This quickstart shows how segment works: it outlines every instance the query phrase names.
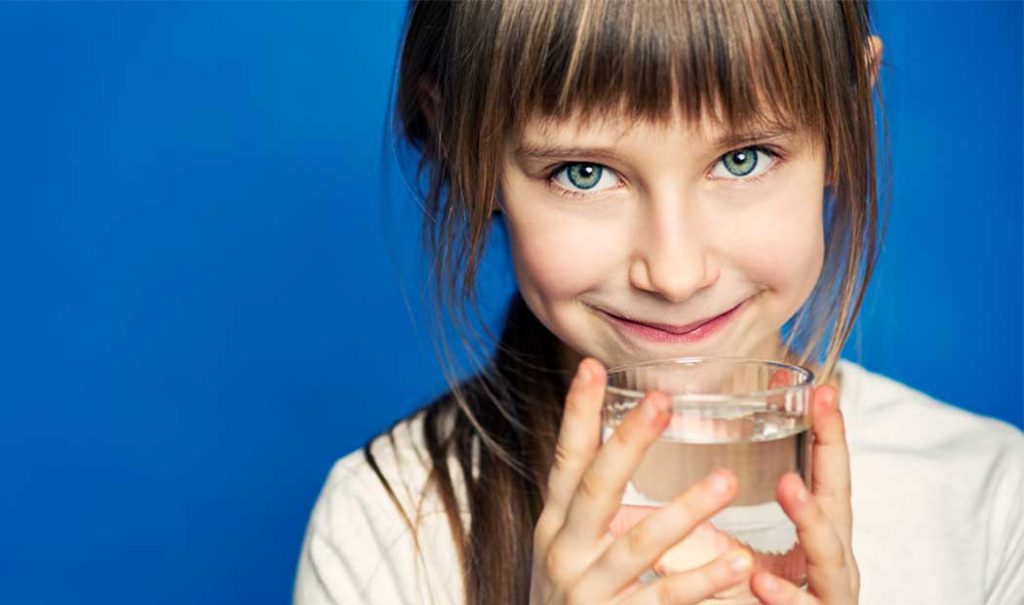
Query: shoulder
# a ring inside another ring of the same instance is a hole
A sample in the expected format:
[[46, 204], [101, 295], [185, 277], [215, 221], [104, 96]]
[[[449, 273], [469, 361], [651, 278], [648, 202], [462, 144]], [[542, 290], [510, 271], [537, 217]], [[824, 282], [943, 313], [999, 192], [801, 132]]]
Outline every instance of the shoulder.
[[938, 400], [920, 391], [844, 359], [839, 365], [842, 382], [840, 404], [847, 422], [851, 448], [894, 448], [898, 450], [915, 450], [941, 456], [980, 456], [1009, 463], [1024, 464], [1024, 435], [1016, 427], [999, 420], [979, 415]]
[[402, 510], [412, 513], [423, 505], [423, 501], [428, 495], [426, 489], [432, 467], [424, 436], [425, 413], [421, 411], [395, 425], [389, 430], [373, 438], [368, 446], [350, 453], [337, 461], [328, 475], [321, 497], [340, 504], [356, 496], [369, 501], [386, 500], [396, 504], [389, 494], [389, 486]]
[[[426, 411], [420, 411], [395, 425], [389, 430], [373, 438], [367, 447], [355, 451], [338, 460], [330, 471], [320, 497], [328, 510], [336, 509], [342, 511], [354, 505], [378, 507], [387, 503], [389, 511], [402, 512], [413, 521], [430, 515], [444, 514], [444, 509], [432, 486], [431, 477], [433, 466], [425, 437]], [[454, 459], [449, 458], [449, 470], [457, 473], [458, 465]], [[463, 512], [468, 510], [461, 500], [458, 508]], [[461, 482], [459, 476], [452, 478], [457, 485]]]
[[877, 487], [888, 485], [912, 498], [915, 494], [925, 498], [935, 498], [944, 507], [962, 506], [964, 514], [970, 514], [978, 502], [992, 510], [994, 523], [1006, 517], [1010, 501], [1024, 502], [1024, 433], [1006, 422], [976, 414], [937, 400], [917, 390], [844, 360], [840, 366], [842, 380], [840, 402], [846, 423], [852, 473], [856, 483], [858, 471], [864, 490], [877, 493]]
[[1024, 435], [1010, 424], [963, 410], [845, 360], [840, 363], [841, 387], [840, 404], [847, 428], [853, 496], [855, 542], [862, 573], [862, 596], [865, 602], [948, 602], [952, 594], [961, 602], [998, 603], [1020, 602], [1024, 595], [1024, 577], [1018, 573], [1024, 562]]
[[334, 602], [458, 602], [457, 589], [461, 587], [458, 557], [444, 505], [431, 486], [430, 476], [432, 467], [424, 438], [424, 412], [419, 412], [373, 439], [368, 446], [350, 453], [337, 461], [329, 473], [311, 514], [304, 539], [295, 588], [295, 603], [307, 603]]

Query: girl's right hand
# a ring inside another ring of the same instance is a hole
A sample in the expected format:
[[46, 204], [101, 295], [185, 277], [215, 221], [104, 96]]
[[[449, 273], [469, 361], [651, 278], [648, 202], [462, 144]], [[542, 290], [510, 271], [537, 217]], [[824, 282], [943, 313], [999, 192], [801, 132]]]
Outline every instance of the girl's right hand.
[[533, 604], [618, 603], [634, 605], [661, 603], [696, 603], [748, 579], [752, 568], [751, 554], [741, 549], [729, 552], [699, 568], [662, 577], [644, 586], [636, 580], [666, 551], [735, 498], [738, 483], [734, 474], [726, 470], [716, 471], [616, 538], [609, 530], [626, 485], [649, 445], [655, 442], [670, 421], [670, 401], [666, 395], [652, 391], [630, 412], [605, 444], [601, 446], [601, 412], [607, 375], [601, 363], [589, 358], [582, 361], [567, 396], [545, 503], [534, 532], [531, 600]]

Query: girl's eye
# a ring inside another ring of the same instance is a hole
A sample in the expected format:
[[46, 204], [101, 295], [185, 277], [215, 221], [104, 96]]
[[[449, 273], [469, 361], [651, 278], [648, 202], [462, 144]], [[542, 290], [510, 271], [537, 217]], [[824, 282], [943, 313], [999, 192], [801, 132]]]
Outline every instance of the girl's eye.
[[712, 177], [736, 180], [737, 179], [753, 179], [767, 171], [776, 161], [776, 154], [762, 147], [749, 147], [731, 151], [721, 157], [712, 173]]
[[618, 185], [620, 181], [613, 171], [599, 164], [591, 163], [577, 163], [565, 163], [550, 176], [551, 180], [568, 193], [587, 193], [607, 190]]

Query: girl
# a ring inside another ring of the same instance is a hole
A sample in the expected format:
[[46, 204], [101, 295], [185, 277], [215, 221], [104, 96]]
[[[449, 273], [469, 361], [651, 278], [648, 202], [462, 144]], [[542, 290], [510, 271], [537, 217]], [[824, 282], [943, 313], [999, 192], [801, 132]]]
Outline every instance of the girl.
[[[467, 326], [479, 259], [494, 221], [507, 229], [517, 285], [495, 355], [470, 379], [335, 465], [312, 514], [298, 567], [295, 603], [699, 603], [728, 591], [768, 604], [1024, 603], [1024, 510], [1021, 506], [1024, 442], [1015, 428], [965, 413], [839, 358], [875, 263], [880, 237], [872, 99], [882, 43], [868, 32], [867, 7], [860, 2], [580, 2], [413, 3], [401, 57], [397, 110], [402, 136], [419, 151], [427, 179], [425, 236], [441, 280], [441, 307]], [[753, 566], [743, 549], [722, 553], [702, 567], [640, 584], [637, 576], [736, 496], [736, 477], [719, 470], [619, 536], [608, 530], [631, 470], [668, 422], [665, 396], [652, 392], [603, 446], [598, 425], [607, 367], [663, 357], [715, 354], [778, 358], [812, 367], [820, 380], [815, 392], [813, 486], [789, 474], [778, 483], [777, 499], [797, 528], [808, 562], [806, 591]]]

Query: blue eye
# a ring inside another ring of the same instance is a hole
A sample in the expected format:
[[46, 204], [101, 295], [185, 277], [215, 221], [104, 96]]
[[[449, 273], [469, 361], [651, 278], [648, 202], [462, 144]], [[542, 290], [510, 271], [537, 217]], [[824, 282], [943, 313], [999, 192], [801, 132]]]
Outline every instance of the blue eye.
[[590, 189], [597, 185], [603, 173], [603, 167], [595, 164], [573, 164], [567, 167], [567, 176], [572, 184], [577, 187], [583, 189]]
[[744, 149], [727, 153], [723, 158], [724, 165], [729, 172], [737, 176], [745, 176], [752, 172], [757, 165], [757, 154], [756, 150], [748, 149]]
[[565, 163], [551, 175], [550, 180], [567, 193], [574, 194], [590, 193], [612, 188], [619, 184], [619, 180], [613, 171], [599, 164], [582, 162]]
[[[711, 176], [727, 179], [752, 179], [768, 170], [775, 163], [777, 155], [761, 147], [750, 147], [731, 151], [720, 158]], [[720, 171], [719, 167], [724, 168], [724, 173]]]

